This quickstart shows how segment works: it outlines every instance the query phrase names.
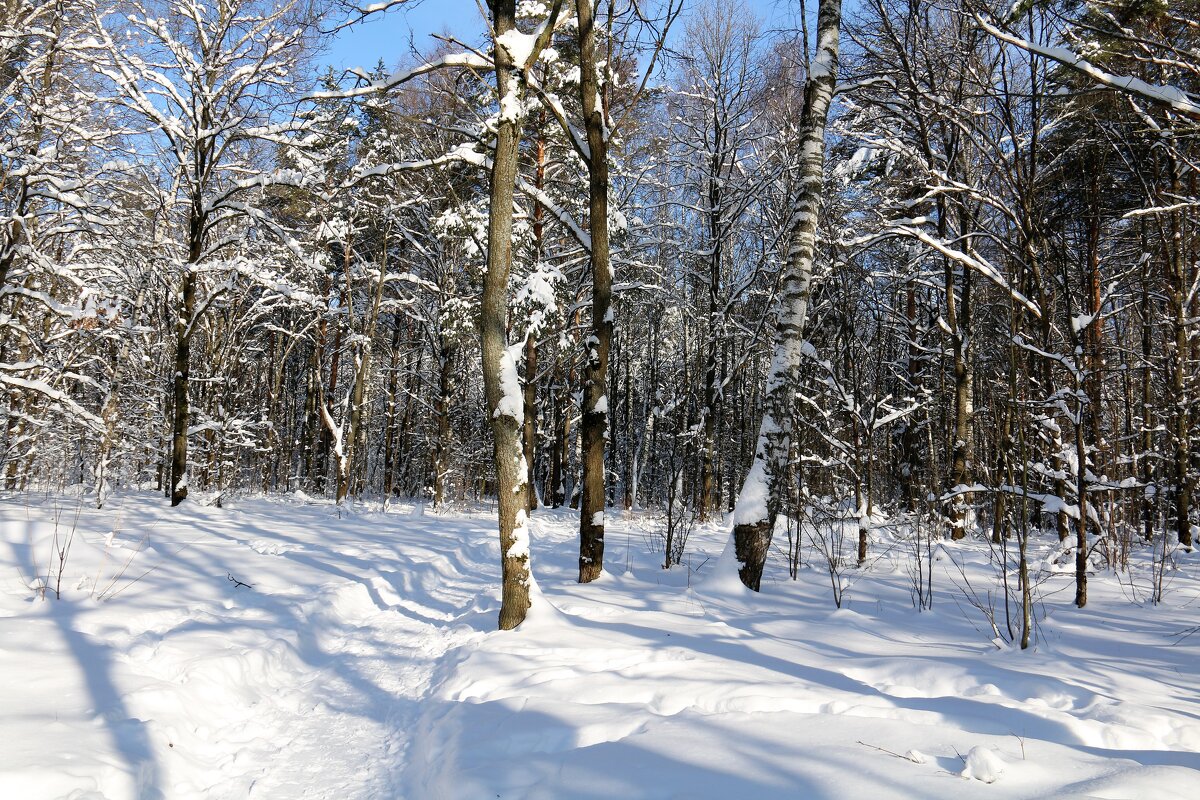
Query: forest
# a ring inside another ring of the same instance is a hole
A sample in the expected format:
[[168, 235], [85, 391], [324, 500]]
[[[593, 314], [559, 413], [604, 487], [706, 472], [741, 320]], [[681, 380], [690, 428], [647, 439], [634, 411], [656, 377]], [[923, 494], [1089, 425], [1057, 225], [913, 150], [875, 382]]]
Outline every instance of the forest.
[[[486, 0], [472, 29], [447, 15], [442, 33], [410, 41], [399, 64], [364, 51], [349, 70], [323, 60], [331, 41], [362, 26], [395, 24], [422, 0], [0, 0], [0, 531], [8, 546], [0, 630], [13, 631], [0, 674], [30, 681], [29, 697], [92, 697], [74, 731], [106, 719], [114, 749], [78, 784], [48, 746], [0, 754], [0, 792], [22, 796], [239, 797], [318, 797], [627, 797], [832, 796], [963, 796], [945, 774], [994, 783], [1006, 765], [1035, 796], [1189, 796], [1200, 783], [1194, 706], [1200, 434], [1200, 4], [1186, 0]], [[769, 711], [781, 728], [730, 776], [672, 724], [717, 715], [750, 738]], [[224, 718], [155, 717], [173, 704], [121, 671], [143, 663], [157, 682], [227, 688], [178, 702], [196, 716], [215, 696]], [[614, 712], [644, 687], [641, 660], [691, 676], [649, 693], [642, 729]], [[817, 740], [813, 764], [783, 746], [793, 715], [820, 714], [837, 745]], [[677, 776], [680, 795], [614, 782], [624, 768]], [[961, 754], [919, 715], [934, 712], [986, 744]], [[1080, 765], [1072, 793], [1028, 764], [1059, 758]], [[290, 748], [298, 768], [231, 767], [240, 757], [266, 764]], [[816, 777], [843, 756], [880, 765], [842, 768], [841, 784]], [[305, 739], [294, 721], [311, 713], [335, 736]], [[22, 652], [82, 669], [62, 666], [23, 674]], [[232, 756], [205, 739], [210, 728], [245, 744]], [[724, 700], [705, 700], [709, 675], [724, 676]], [[240, 643], [209, 650], [206, 625]], [[477, 731], [515, 730], [507, 751]], [[379, 764], [424, 764], [399, 780]], [[1108, 759], [1132, 759], [1140, 773], [1112, 771]], [[0, 717], [23, 705], [6, 689]], [[562, 670], [607, 676], [570, 683]]]
[[[433, 506], [496, 497], [508, 584], [528, 572], [522, 520], [540, 506], [579, 509], [581, 582], [602, 571], [605, 509], [669, 508], [670, 538], [733, 509], [743, 582], [757, 589], [776, 519], [855, 518], [859, 531], [842, 560], [864, 563], [877, 516], [922, 516], [935, 536], [987, 535], [1025, 554], [1026, 542], [1055, 536], [1077, 561], [1077, 605], [1085, 605], [1087, 559], [1119, 566], [1133, 547], [1191, 548], [1196, 514], [1197, 215], [1198, 35], [1193, 3], [1132, 0], [1057, 3], [899, 2], [820, 3], [813, 30], [766, 31], [737, 0], [711, 0], [682, 16], [680, 3], [490, 3], [490, 43], [439, 38], [405, 68], [315, 72], [311, 59], [330, 29], [398, 3], [357, 11], [304, 1], [134, 2], [6, 0], [0, 31], [4, 123], [0, 168], [0, 368], [4, 486], [15, 491], [84, 484], [99, 507], [115, 488], [155, 486], [175, 505], [191, 494], [299, 491], [350, 503], [364, 494], [428, 498]], [[502, 628], [518, 623], [528, 601], [515, 595]], [[667, 541], [665, 567], [684, 545]]]

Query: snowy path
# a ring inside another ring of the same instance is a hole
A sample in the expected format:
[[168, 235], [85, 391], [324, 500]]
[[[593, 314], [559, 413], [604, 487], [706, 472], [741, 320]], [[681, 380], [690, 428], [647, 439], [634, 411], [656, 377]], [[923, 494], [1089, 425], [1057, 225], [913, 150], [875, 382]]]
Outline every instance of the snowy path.
[[[88, 547], [102, 552], [104, 531], [119, 527], [106, 566], [87, 573], [103, 587], [144, 536], [146, 547], [112, 589], [123, 592], [116, 600], [97, 604], [81, 590], [70, 601], [30, 605], [23, 582], [36, 558], [42, 571], [50, 548], [33, 553], [23, 542], [48, 528], [45, 509], [28, 510], [10, 501], [0, 507], [13, 556], [23, 568], [3, 575], [6, 597], [0, 676], [23, 675], [31, 692], [2, 694], [3, 738], [19, 743], [25, 733], [19, 722], [49, 711], [74, 715], [61, 729], [0, 754], [0, 797], [60, 797], [78, 790], [108, 797], [313, 798], [392, 797], [405, 760], [409, 730], [437, 662], [448, 649], [481, 636], [492, 620], [474, 607], [488, 566], [472, 559], [492, 560], [490, 529], [457, 523], [449, 536], [442, 520], [403, 509], [393, 514], [338, 517], [330, 506], [251, 502], [233, 512], [204, 507], [165, 513], [158, 501], [137, 497], [101, 513], [83, 510], [72, 557], [82, 562]], [[69, 528], [77, 508], [64, 502], [60, 533]], [[158, 568], [135, 583], [129, 582], [153, 562]], [[228, 574], [254, 587], [233, 586]]]
[[[1200, 560], [1183, 558], [1163, 607], [1136, 606], [1112, 575], [1096, 576], [1088, 610], [1071, 609], [1069, 592], [1050, 593], [1036, 651], [998, 650], [978, 628], [976, 611], [956, 605], [948, 564], [939, 564], [936, 610], [919, 615], [911, 608], [903, 559], [883, 559], [849, 589], [849, 607], [834, 609], [825, 575], [813, 569], [793, 583], [773, 563], [763, 596], [750, 596], [733, 583], [660, 570], [645, 533], [626, 520], [610, 519], [607, 575], [589, 587], [575, 584], [575, 520], [570, 513], [538, 512], [534, 518], [534, 565], [544, 597], [519, 633], [496, 633], [498, 562], [490, 515], [422, 516], [420, 506], [340, 515], [328, 504], [247, 498], [224, 510], [191, 506], [172, 512], [156, 497], [136, 494], [98, 513], [70, 500], [0, 500], [5, 562], [0, 582], [0, 798], [92, 800], [138, 798], [303, 798], [444, 800], [486, 798], [881, 798], [1200, 797], [1200, 698], [1195, 688], [1200, 639], [1174, 636], [1195, 623]], [[27, 580], [47, 564], [57, 508], [59, 536], [77, 530], [61, 602], [34, 602]], [[693, 533], [691, 562], [710, 577], [725, 536], [714, 528]], [[953, 550], [979, 587], [986, 585], [986, 550], [970, 543]]]

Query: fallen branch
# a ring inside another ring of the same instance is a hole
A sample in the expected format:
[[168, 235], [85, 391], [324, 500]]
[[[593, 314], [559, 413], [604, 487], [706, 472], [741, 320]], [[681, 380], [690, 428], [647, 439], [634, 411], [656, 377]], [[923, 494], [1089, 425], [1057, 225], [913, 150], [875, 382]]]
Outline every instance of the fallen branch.
[[231, 573], [227, 573], [228, 580], [234, 584], [236, 588], [245, 587], [253, 590], [253, 585], [240, 581], [233, 577]]

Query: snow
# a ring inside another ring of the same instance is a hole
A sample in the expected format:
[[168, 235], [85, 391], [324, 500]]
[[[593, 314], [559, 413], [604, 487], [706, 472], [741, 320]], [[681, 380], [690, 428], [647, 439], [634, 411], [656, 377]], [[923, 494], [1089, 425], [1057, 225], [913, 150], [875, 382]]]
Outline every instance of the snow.
[[[532, 613], [518, 631], [495, 632], [500, 567], [494, 513], [488, 505], [428, 515], [419, 503], [334, 505], [302, 494], [276, 498], [226, 497], [222, 510], [196, 502], [171, 510], [157, 493], [114, 494], [101, 512], [81, 496], [0, 497], [0, 728], [0, 798], [588, 798], [876, 797], [881, 798], [1200, 797], [1200, 699], [1193, 689], [1200, 637], [1178, 635], [1193, 625], [1200, 556], [1179, 553], [1166, 598], [1158, 607], [1131, 603], [1127, 593], [1150, 569], [1133, 553], [1134, 576], [1092, 575], [1088, 608], [1072, 608], [1069, 573], [1039, 576], [1046, 617], [1031, 651], [992, 645], [969, 604], [954, 601], [955, 558], [978, 587], [989, 586], [990, 557], [984, 541], [942, 544], [934, 569], [939, 601], [924, 614], [912, 609], [902, 547], [881, 540], [882, 557], [866, 574], [850, 570], [844, 608], [834, 609], [821, 563], [809, 558], [798, 582], [789, 581], [781, 559], [769, 561], [761, 595], [727, 584], [727, 526], [697, 525], [683, 565], [664, 572], [660, 554], [645, 545], [656, 520], [636, 513], [610, 521], [609, 558], [629, 568], [593, 584], [577, 584], [577, 512], [539, 510], [520, 526], [532, 536]], [[62, 581], [46, 569], [56, 529], [75, 538]], [[37, 600], [33, 587], [44, 580], [49, 599]]]
[[497, 46], [503, 47], [518, 69], [525, 69], [530, 66], [529, 62], [536, 44], [537, 34], [526, 34], [514, 28], [495, 38]]
[[491, 61], [475, 53], [456, 53], [445, 55], [411, 69], [402, 70], [392, 74], [387, 79], [380, 81], [368, 81], [366, 73], [359, 70], [352, 70], [353, 73], [364, 79], [363, 85], [353, 89], [315, 92], [307, 97], [313, 100], [336, 99], [344, 99], [384, 93], [417, 77], [439, 69], [450, 67], [462, 67], [481, 70], [492, 69]]
[[507, 92], [500, 98], [500, 119], [503, 121], [515, 122], [521, 119], [524, 111], [524, 107], [521, 101], [516, 82], [514, 82]]
[[[769, 489], [768, 485], [765, 459], [756, 455], [736, 501], [734, 521], [734, 525], [753, 525], [768, 518]], [[759, 449], [763, 447], [760, 442]]]
[[517, 513], [513, 533], [513, 540], [505, 555], [509, 558], [524, 558], [530, 555], [530, 539], [527, 512], [521, 508]]
[[518, 364], [521, 359], [521, 352], [524, 346], [523, 342], [514, 345], [510, 345], [502, 352], [500, 362], [500, 378], [501, 396], [493, 415], [495, 419], [506, 415], [516, 422], [518, 426], [522, 424], [524, 416], [524, 402], [521, 384], [518, 374]]
[[544, 316], [551, 314], [557, 310], [557, 288], [566, 282], [562, 272], [555, 266], [539, 262], [527, 277], [517, 292], [514, 301], [518, 305], [532, 305]]
[[960, 773], [962, 777], [978, 780], [988, 784], [996, 782], [1004, 770], [1004, 761], [991, 749], [981, 746], [976, 746], [971, 748], [964, 760], [964, 769]]
[[1046, 57], [1086, 75], [1101, 85], [1160, 103], [1182, 113], [1194, 116], [1200, 114], [1200, 103], [1192, 95], [1173, 85], [1152, 84], [1135, 77], [1112, 74], [1093, 64], [1068, 48], [1039, 44], [1008, 33], [996, 27], [976, 14], [975, 19], [980, 27], [998, 40], [1014, 45], [1032, 53]]
[[1071, 318], [1070, 322], [1072, 331], [1078, 335], [1093, 323], [1096, 315], [1084, 314], [1079, 314]]

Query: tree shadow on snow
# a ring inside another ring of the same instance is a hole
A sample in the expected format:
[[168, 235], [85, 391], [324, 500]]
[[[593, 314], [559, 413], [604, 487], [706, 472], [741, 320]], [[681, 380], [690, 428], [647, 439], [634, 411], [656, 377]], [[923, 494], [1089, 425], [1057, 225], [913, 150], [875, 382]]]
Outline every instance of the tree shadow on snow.
[[[517, 697], [506, 701], [470, 702], [441, 702], [426, 709], [423, 735], [407, 777], [406, 796], [461, 800], [486, 797], [519, 800], [608, 800], [618, 797], [628, 800], [772, 800], [783, 797], [819, 800], [871, 795], [913, 799], [929, 797], [929, 788], [917, 779], [912, 786], [897, 785], [895, 767], [870, 764], [856, 743], [809, 753], [792, 742], [755, 733], [752, 719], [731, 725], [716, 717], [688, 715], [686, 719], [654, 718], [647, 721], [656, 728], [647, 735], [644, 723], [629, 731], [610, 719], [602, 723], [598, 734], [583, 723], [529, 708]], [[947, 777], [933, 764], [923, 767], [913, 764], [914, 778], [939, 781]], [[564, 716], [573, 713], [570, 704], [563, 705]]]
[[[153, 750], [145, 721], [132, 716], [112, 676], [114, 653], [100, 641], [81, 632], [78, 628], [79, 607], [69, 600], [48, 598], [45, 602], [52, 603], [48, 617], [52, 620], [76, 662], [92, 701], [94, 713], [102, 718], [112, 738], [114, 748], [123, 760], [133, 778], [139, 800], [161, 800], [165, 796], [160, 784], [160, 767]], [[30, 545], [10, 541], [10, 549], [24, 576], [38, 574]]]

